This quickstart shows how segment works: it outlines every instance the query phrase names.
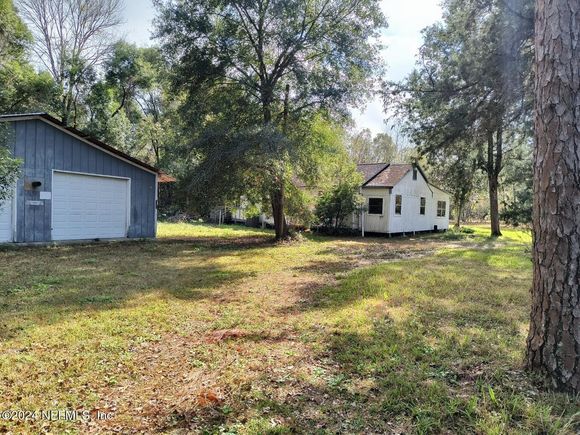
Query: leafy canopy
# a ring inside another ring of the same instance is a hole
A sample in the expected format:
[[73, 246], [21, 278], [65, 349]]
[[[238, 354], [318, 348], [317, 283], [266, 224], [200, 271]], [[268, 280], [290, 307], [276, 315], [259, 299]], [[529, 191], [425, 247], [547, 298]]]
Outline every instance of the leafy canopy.
[[[348, 115], [348, 107], [362, 102], [372, 88], [372, 83], [382, 68], [376, 40], [379, 30], [386, 24], [377, 0], [261, 0], [203, 0], [195, 2], [158, 1], [157, 35], [162, 41], [163, 49], [172, 66], [175, 87], [187, 91], [187, 99], [182, 111], [189, 124], [189, 135], [193, 139], [183, 154], [192, 162], [189, 188], [205, 191], [210, 203], [235, 198], [241, 191], [272, 202], [272, 208], [283, 205], [285, 196], [296, 178], [312, 180], [318, 172], [319, 155], [329, 148], [320, 142], [322, 123], [332, 124]], [[281, 216], [274, 213], [275, 221]]]
[[[424, 44], [420, 50], [416, 68], [402, 83], [389, 83], [385, 89], [385, 104], [396, 108], [406, 120], [406, 129], [422, 153], [434, 161], [444, 162], [451, 156], [460, 156], [465, 164], [454, 168], [458, 174], [471, 172], [469, 163], [475, 160], [477, 167], [488, 176], [492, 235], [502, 235], [499, 228], [498, 195], [500, 174], [514, 151], [526, 143], [530, 133], [532, 92], [531, 79], [533, 52], [533, 2], [529, 0], [447, 0], [443, 3], [444, 15], [442, 21], [423, 30]], [[464, 183], [458, 177], [457, 183]]]

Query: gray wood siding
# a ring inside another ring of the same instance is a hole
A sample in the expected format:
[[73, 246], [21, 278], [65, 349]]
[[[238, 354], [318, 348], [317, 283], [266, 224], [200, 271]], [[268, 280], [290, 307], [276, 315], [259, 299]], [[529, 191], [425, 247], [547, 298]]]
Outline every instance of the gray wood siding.
[[[52, 170], [58, 170], [125, 177], [131, 179], [130, 225], [127, 237], [136, 238], [144, 238], [155, 237], [156, 222], [155, 203], [156, 178], [153, 174], [90, 145], [48, 123], [41, 120], [22, 120], [11, 122], [14, 129], [13, 150], [15, 156], [23, 160], [22, 178], [18, 180], [16, 207], [17, 219], [16, 242], [42, 242], [51, 241], [51, 218], [52, 200], [43, 200], [44, 205], [32, 205], [27, 201], [40, 201], [40, 191], [52, 191]], [[42, 182], [42, 186], [34, 191], [24, 190], [25, 179], [34, 179]]]

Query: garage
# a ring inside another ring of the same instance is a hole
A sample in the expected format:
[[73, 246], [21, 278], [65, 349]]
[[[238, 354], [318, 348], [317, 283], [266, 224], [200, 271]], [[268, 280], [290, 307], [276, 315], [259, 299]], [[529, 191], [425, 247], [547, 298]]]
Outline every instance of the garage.
[[0, 243], [5, 242], [12, 242], [12, 202], [13, 201], [9, 200], [4, 202], [0, 202]]
[[0, 211], [0, 243], [47, 243], [60, 241], [152, 238], [156, 237], [157, 217], [157, 187], [159, 171], [150, 165], [64, 124], [52, 116], [41, 113], [0, 115], [0, 126], [8, 131], [8, 140], [5, 145], [13, 156], [21, 161], [21, 171], [16, 183], [9, 211]]
[[55, 171], [53, 175], [52, 222], [52, 240], [105, 239], [127, 237], [130, 205], [130, 180], [126, 178], [62, 172]]

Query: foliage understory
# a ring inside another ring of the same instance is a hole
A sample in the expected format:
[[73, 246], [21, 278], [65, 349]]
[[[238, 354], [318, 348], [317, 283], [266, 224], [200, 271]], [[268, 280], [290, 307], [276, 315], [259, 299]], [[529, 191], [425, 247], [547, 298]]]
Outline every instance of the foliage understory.
[[[91, 421], [0, 421], [0, 429], [18, 433], [140, 431], [261, 434], [266, 433], [574, 433], [580, 430], [579, 399], [549, 391], [521, 367], [528, 321], [531, 270], [529, 233], [506, 229], [502, 238], [487, 239], [487, 229], [408, 238], [378, 239], [310, 237], [299, 243], [273, 244], [271, 232], [237, 227], [160, 223], [158, 241], [9, 249], [0, 250], [0, 410], [76, 409], [93, 411]], [[110, 420], [95, 420], [96, 410], [113, 413]]]

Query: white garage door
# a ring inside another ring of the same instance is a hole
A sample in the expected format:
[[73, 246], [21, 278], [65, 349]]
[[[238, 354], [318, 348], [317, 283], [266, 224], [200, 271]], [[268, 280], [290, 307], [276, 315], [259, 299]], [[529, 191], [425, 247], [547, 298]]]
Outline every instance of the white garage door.
[[0, 202], [0, 243], [5, 242], [12, 242], [12, 200], [8, 200], [4, 202]]
[[128, 225], [129, 195], [129, 181], [125, 179], [99, 176], [54, 172], [53, 181], [52, 206], [52, 240], [65, 240], [126, 237]]

